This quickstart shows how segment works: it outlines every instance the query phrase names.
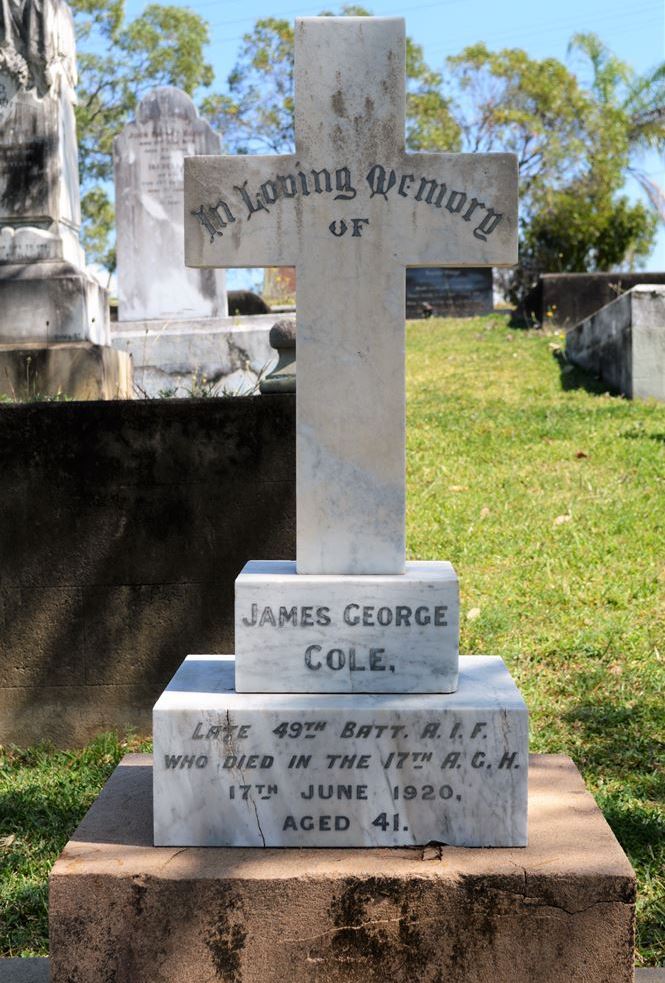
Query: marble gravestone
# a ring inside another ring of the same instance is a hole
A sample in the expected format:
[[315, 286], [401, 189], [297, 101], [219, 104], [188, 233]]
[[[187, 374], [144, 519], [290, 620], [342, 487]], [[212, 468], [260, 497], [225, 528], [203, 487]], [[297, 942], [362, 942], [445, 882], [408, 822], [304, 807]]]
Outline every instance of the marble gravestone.
[[78, 233], [81, 221], [78, 176], [78, 159], [74, 111], [77, 76], [72, 13], [64, 0], [28, 0], [21, 4], [10, 0], [0, 6], [0, 343], [71, 341], [91, 341], [105, 346], [110, 341], [107, 293], [87, 271]]
[[78, 157], [75, 118], [76, 61], [73, 16], [64, 0], [8, 0], [0, 5], [0, 393], [14, 399], [63, 393], [75, 399], [116, 398], [131, 395], [131, 360], [111, 347], [108, 293], [88, 270], [79, 238], [81, 220], [78, 175]]
[[166, 392], [177, 396], [190, 395], [197, 385], [235, 392], [251, 391], [275, 357], [268, 340], [274, 316], [228, 318], [225, 270], [219, 269], [193, 269], [186, 267], [184, 255], [184, 160], [187, 155], [218, 155], [221, 151], [221, 138], [199, 114], [189, 95], [174, 87], [164, 86], [147, 93], [138, 105], [135, 117], [114, 140], [119, 317], [112, 325], [113, 347], [132, 356], [137, 389], [151, 398]]
[[116, 195], [117, 261], [119, 321], [143, 321], [159, 318], [178, 320], [223, 316], [227, 315], [225, 274], [222, 270], [193, 270], [185, 267], [183, 223], [184, 179], [184, 156], [220, 154], [221, 139], [198, 113], [190, 97], [178, 88], [165, 86], [153, 90], [142, 99], [137, 108], [135, 121], [128, 123], [114, 141], [113, 155]]
[[523, 846], [527, 835], [527, 709], [500, 658], [459, 657], [459, 604], [457, 576], [449, 562], [404, 562], [404, 268], [410, 266], [508, 265], [516, 262], [516, 159], [511, 155], [407, 154], [404, 149], [405, 35], [401, 18], [304, 18], [296, 21], [296, 154], [282, 157], [196, 157], [185, 161], [186, 259], [193, 267], [294, 265], [298, 275], [297, 561], [250, 561], [236, 580], [236, 656], [189, 656], [154, 708], [154, 832], [156, 845], [297, 846], [394, 846], [440, 842], [470, 846]]

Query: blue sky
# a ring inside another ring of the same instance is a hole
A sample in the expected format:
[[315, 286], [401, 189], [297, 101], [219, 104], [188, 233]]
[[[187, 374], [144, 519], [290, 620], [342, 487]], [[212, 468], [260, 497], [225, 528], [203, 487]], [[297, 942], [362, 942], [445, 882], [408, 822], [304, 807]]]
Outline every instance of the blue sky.
[[[427, 62], [434, 68], [443, 69], [446, 56], [457, 53], [466, 45], [482, 40], [491, 48], [521, 46], [534, 58], [553, 56], [565, 61], [569, 38], [577, 31], [594, 31], [620, 57], [641, 73], [665, 59], [665, 0], [634, 0], [628, 3], [617, 0], [563, 0], [546, 4], [538, 0], [441, 0], [437, 2], [430, 0], [366, 0], [364, 5], [376, 15], [400, 15], [406, 18], [407, 33], [423, 47]], [[235, 61], [243, 33], [249, 30], [259, 17], [276, 16], [292, 19], [299, 15], [317, 14], [323, 9], [339, 9], [339, 3], [327, 2], [298, 4], [292, 0], [275, 3], [268, 0], [192, 0], [183, 4], [202, 14], [209, 22], [212, 36], [207, 55], [214, 67], [218, 84], [224, 81]], [[647, 265], [649, 269], [665, 270], [665, 229], [661, 229], [656, 247]], [[665, 160], [651, 153], [644, 168], [660, 185], [665, 185]], [[131, 18], [147, 5], [143, 0], [127, 0], [127, 13]], [[636, 187], [628, 186], [629, 193], [639, 195]]]

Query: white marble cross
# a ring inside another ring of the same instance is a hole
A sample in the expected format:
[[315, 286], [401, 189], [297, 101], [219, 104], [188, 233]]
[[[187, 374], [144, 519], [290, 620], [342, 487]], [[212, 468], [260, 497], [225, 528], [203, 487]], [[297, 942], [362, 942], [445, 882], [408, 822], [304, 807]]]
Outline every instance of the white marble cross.
[[405, 562], [405, 266], [509, 266], [517, 262], [517, 169], [514, 155], [407, 153], [405, 149], [405, 36], [402, 18], [321, 18], [296, 20], [295, 75], [295, 154], [275, 156], [224, 156], [187, 158], [185, 170], [186, 263], [195, 267], [259, 267], [292, 265], [297, 268], [297, 569], [300, 574], [402, 574]]

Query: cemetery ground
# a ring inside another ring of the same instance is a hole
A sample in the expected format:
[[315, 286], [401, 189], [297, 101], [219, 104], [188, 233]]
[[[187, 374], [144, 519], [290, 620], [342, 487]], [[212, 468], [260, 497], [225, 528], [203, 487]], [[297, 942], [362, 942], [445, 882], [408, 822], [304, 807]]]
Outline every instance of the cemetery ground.
[[[451, 559], [460, 575], [462, 598], [462, 653], [496, 654], [504, 657], [530, 709], [530, 750], [571, 755], [634, 866], [638, 877], [638, 965], [665, 965], [665, 774], [663, 693], [665, 689], [665, 573], [662, 550], [665, 522], [665, 408], [654, 403], [631, 402], [604, 392], [601, 385], [563, 361], [561, 335], [512, 329], [504, 315], [481, 318], [411, 322], [408, 326], [408, 504], [407, 537], [409, 557]], [[124, 752], [150, 746], [138, 736], [103, 735], [82, 751], [0, 748], [0, 956], [41, 955], [47, 952], [47, 875], [58, 853]]]

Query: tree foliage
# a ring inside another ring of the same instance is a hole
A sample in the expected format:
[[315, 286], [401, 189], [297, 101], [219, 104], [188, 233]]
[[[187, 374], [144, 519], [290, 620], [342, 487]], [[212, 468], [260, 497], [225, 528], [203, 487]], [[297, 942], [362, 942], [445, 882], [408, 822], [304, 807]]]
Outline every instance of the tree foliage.
[[[223, 134], [226, 145], [232, 152], [245, 153], [259, 152], [286, 153], [294, 150], [294, 32], [292, 22], [276, 18], [265, 18], [256, 22], [253, 31], [244, 35], [237, 61], [228, 79], [228, 94], [210, 96], [203, 102], [202, 111]], [[427, 66], [420, 46], [407, 39], [406, 73], [407, 77], [407, 140], [413, 150], [437, 149], [454, 150], [459, 149], [459, 130], [448, 109], [448, 102], [442, 91], [442, 77]], [[343, 6], [339, 14], [349, 16], [367, 16], [369, 12], [360, 6]], [[329, 11], [323, 11], [322, 16], [332, 15]]]
[[[657, 215], [665, 219], [665, 197], [640, 166], [644, 151], [665, 149], [665, 63], [641, 77], [608, 50], [594, 34], [574, 35], [568, 52], [578, 71], [554, 58], [534, 59], [521, 49], [490, 51], [484, 43], [475, 44], [447, 60], [445, 72], [434, 71], [425, 61], [422, 48], [407, 38], [407, 146], [412, 150], [515, 152], [520, 176], [520, 266], [508, 279], [513, 299], [519, 300], [541, 271], [605, 269], [640, 262], [653, 243]], [[81, 82], [78, 113], [85, 239], [90, 255], [110, 267], [114, 260], [107, 239], [113, 213], [103, 185], [112, 178], [111, 150], [113, 137], [130, 117], [143, 93], [157, 84], [173, 84], [192, 94], [212, 84], [213, 73], [202, 54], [208, 38], [206, 22], [188, 9], [151, 4], [139, 18], [126, 24], [122, 0], [74, 0], [80, 47]], [[291, 21], [270, 17], [259, 20], [244, 37], [225, 90], [204, 97], [200, 110], [223, 135], [227, 150], [242, 153], [285, 153], [294, 150], [294, 35]], [[647, 202], [631, 202], [622, 192], [627, 176], [634, 176], [646, 193]], [[105, 54], [85, 45], [93, 36], [105, 41]], [[344, 6], [343, 15], [367, 16], [363, 7]]]
[[561, 62], [552, 58], [537, 60], [531, 58], [522, 49], [506, 49], [493, 53], [483, 44], [477, 44], [448, 59], [448, 85], [451, 92], [452, 110], [460, 126], [464, 149], [469, 152], [511, 152], [517, 155], [520, 178], [520, 201], [528, 206], [532, 191], [540, 185], [558, 186], [581, 171], [586, 153], [584, 121], [588, 114], [588, 101], [576, 78]]
[[640, 79], [593, 35], [576, 35], [571, 42], [570, 54], [583, 60], [581, 75], [555, 59], [534, 60], [518, 48], [492, 52], [484, 45], [474, 45], [448, 61], [454, 95], [450, 108], [460, 125], [465, 149], [473, 151], [508, 150], [517, 153], [520, 177], [520, 264], [505, 280], [512, 300], [519, 303], [542, 272], [605, 270], [639, 262], [653, 245], [657, 216], [642, 202], [630, 202], [622, 192], [627, 175], [634, 174], [648, 193], [652, 204], [657, 204], [656, 190], [635, 164], [645, 148], [665, 146], [665, 114], [657, 109], [663, 105], [665, 66]]
[[112, 152], [113, 138], [132, 116], [138, 102], [149, 89], [161, 85], [174, 85], [193, 95], [201, 86], [209, 86], [213, 79], [212, 67], [204, 60], [203, 49], [208, 40], [208, 26], [200, 16], [184, 8], [151, 4], [134, 20], [125, 22], [123, 0], [72, 0], [77, 31], [79, 76], [77, 119], [82, 196], [83, 240], [90, 258], [112, 270], [115, 261], [110, 239], [113, 221], [113, 209], [106, 185], [113, 180]]

